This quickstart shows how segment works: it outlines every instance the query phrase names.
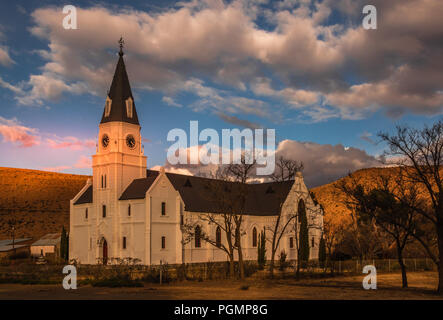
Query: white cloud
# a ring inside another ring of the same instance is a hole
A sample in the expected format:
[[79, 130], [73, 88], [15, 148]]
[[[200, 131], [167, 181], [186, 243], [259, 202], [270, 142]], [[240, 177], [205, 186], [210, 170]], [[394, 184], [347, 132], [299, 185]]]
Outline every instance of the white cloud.
[[0, 46], [0, 64], [6, 66], [8, 66], [15, 63], [11, 58], [9, 54], [9, 51], [7, 47], [5, 46]]
[[172, 97], [164, 96], [162, 99], [163, 102], [170, 106], [177, 107], [182, 107], [182, 105], [176, 102], [175, 101]]
[[40, 137], [38, 134], [38, 130], [33, 128], [27, 127], [22, 125], [16, 118], [8, 119], [0, 117], [0, 135], [3, 136], [3, 142], [8, 142], [16, 144], [21, 147], [27, 148], [28, 147], [32, 147], [40, 144]]
[[[259, 2], [235, 0], [230, 2], [197, 0], [151, 13], [128, 9], [106, 9], [102, 7], [78, 8], [82, 28], [67, 34], [60, 26], [58, 8], [46, 8], [35, 10], [32, 14], [35, 24], [31, 33], [49, 42], [49, 50], [42, 55], [47, 60], [40, 75], [32, 75], [27, 83], [30, 87], [29, 96], [19, 97], [21, 104], [41, 104], [45, 100], [58, 100], [65, 92], [101, 94], [107, 89], [115, 63], [115, 55], [109, 54], [109, 49], [116, 50], [116, 35], [123, 35], [126, 42], [126, 62], [134, 87], [162, 90], [167, 98], [173, 90], [193, 91], [200, 99], [192, 107], [196, 110], [211, 108], [218, 111], [220, 107], [229, 107], [231, 113], [255, 114], [265, 118], [269, 115], [264, 102], [246, 95], [242, 97], [232, 93], [222, 93], [203, 84], [208, 82], [229, 86], [234, 90], [247, 91], [265, 71], [279, 84], [279, 89], [261, 87], [262, 94], [274, 99], [283, 99], [289, 108], [296, 108], [307, 117], [312, 114], [326, 119], [333, 116], [354, 120], [382, 108], [392, 116], [404, 112], [435, 114], [441, 113], [443, 74], [440, 69], [443, 58], [441, 47], [443, 24], [440, 14], [443, 4], [440, 0], [394, 0], [388, 1], [374, 0], [373, 4], [383, 13], [377, 32], [364, 31], [360, 24], [362, 0], [286, 1], [273, 5], [274, 12]], [[337, 10], [346, 17], [342, 24], [329, 25], [327, 17]], [[267, 29], [260, 28], [259, 17], [273, 26]], [[359, 83], [351, 82], [349, 78], [359, 79]]]

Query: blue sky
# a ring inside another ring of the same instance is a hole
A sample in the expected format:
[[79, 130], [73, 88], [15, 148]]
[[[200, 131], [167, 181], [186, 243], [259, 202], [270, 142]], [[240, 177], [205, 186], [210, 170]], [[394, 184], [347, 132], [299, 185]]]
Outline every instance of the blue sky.
[[[252, 127], [274, 128], [279, 142], [286, 140], [290, 142], [279, 146], [278, 152], [305, 162], [305, 177], [311, 186], [328, 182], [354, 170], [375, 165], [385, 146], [376, 143], [378, 131], [392, 131], [396, 124], [406, 124], [417, 127], [432, 123], [440, 117], [443, 104], [443, 54], [439, 43], [442, 36], [441, 1], [374, 1], [378, 14], [378, 30], [364, 30], [361, 26], [363, 2], [346, 0], [225, 1], [199, 0], [181, 2], [145, 1], [71, 1], [77, 9], [78, 30], [64, 30], [62, 7], [58, 1], [18, 1], [0, 2], [0, 166], [50, 170], [68, 173], [91, 174], [89, 158], [95, 151], [95, 141], [106, 95], [116, 63], [120, 34], [125, 38], [125, 60], [141, 125], [149, 167], [166, 164], [167, 132], [174, 128], [189, 129], [189, 120], [198, 120], [201, 128], [242, 128], [247, 122]], [[311, 173], [320, 174], [318, 178], [308, 180]]]

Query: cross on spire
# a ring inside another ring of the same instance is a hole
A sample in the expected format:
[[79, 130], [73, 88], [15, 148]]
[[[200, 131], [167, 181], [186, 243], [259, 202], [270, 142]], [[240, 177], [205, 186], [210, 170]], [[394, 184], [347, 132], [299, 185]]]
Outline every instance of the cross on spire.
[[119, 44], [120, 50], [119, 55], [122, 56], [123, 56], [124, 53], [123, 52], [124, 43], [125, 43], [122, 36], [121, 37], [118, 42]]

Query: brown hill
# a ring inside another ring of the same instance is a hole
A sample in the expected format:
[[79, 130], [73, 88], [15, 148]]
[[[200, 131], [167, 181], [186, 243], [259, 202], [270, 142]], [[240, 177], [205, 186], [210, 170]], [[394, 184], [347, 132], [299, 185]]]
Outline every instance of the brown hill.
[[[338, 183], [349, 178], [345, 177], [328, 184], [311, 189], [319, 203], [322, 204], [325, 210], [325, 216], [329, 215], [338, 216], [350, 213], [343, 202], [344, 198], [344, 194], [337, 189], [336, 187]], [[372, 186], [375, 187], [376, 185], [377, 178], [382, 175], [387, 176], [397, 174], [399, 169], [394, 167], [386, 167], [384, 168], [370, 168], [357, 170], [352, 175], [358, 182], [368, 187]]]
[[4, 168], [0, 167], [0, 240], [3, 239], [11, 238], [11, 225], [9, 222], [15, 221], [16, 237], [32, 237], [37, 239], [47, 233], [60, 232], [63, 225], [69, 230], [69, 202], [81, 189], [85, 184], [89, 176], [56, 173], [24, 169]]
[[[16, 237], [29, 237], [38, 238], [47, 233], [60, 232], [63, 225], [69, 230], [69, 201], [81, 190], [89, 176], [65, 174], [24, 169], [0, 168], [0, 239], [11, 238], [9, 221], [16, 219]], [[318, 201], [325, 209], [325, 220], [333, 220], [334, 225], [341, 224], [346, 225], [350, 220], [349, 211], [342, 202], [343, 195], [339, 193], [335, 187], [337, 181], [312, 189]], [[393, 168], [371, 168], [356, 171], [354, 175], [366, 184], [370, 184], [382, 173], [397, 170]]]

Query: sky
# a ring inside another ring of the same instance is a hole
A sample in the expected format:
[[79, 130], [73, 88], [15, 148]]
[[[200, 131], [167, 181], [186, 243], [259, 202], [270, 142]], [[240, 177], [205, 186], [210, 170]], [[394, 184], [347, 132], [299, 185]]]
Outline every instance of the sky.
[[377, 9], [377, 30], [367, 30], [362, 27], [364, 0], [288, 0], [278, 1], [258, 0], [128, 1], [69, 1], [77, 10], [77, 30], [63, 28], [63, 5], [58, 1], [16, 1], [0, 2], [0, 166], [43, 170], [80, 174], [91, 174], [91, 157], [95, 152], [99, 124], [118, 56], [118, 41], [121, 35], [125, 42], [125, 61], [134, 96], [149, 167], [165, 166], [173, 170], [166, 162], [166, 152], [171, 143], [166, 138], [170, 129], [181, 128], [188, 132], [190, 120], [199, 120], [199, 129], [268, 128], [276, 130], [277, 154], [303, 162], [305, 180], [310, 187], [330, 182], [354, 170], [381, 165], [380, 160], [386, 147], [377, 137], [378, 132], [392, 132], [397, 124], [420, 128], [440, 120], [443, 104], [443, 3], [439, 0], [410, 0], [370, 1]]

